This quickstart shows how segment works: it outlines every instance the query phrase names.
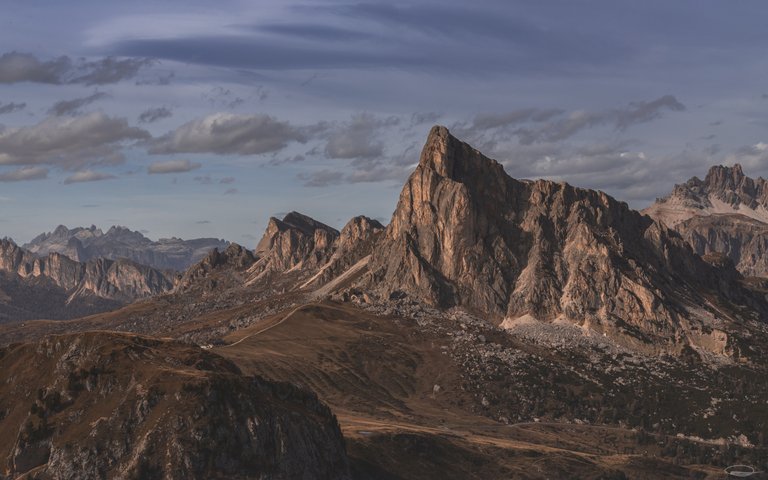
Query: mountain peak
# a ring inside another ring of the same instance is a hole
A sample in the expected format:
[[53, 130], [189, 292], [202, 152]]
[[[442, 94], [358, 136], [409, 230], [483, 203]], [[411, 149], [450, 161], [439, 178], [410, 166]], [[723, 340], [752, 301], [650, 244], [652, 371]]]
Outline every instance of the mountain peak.
[[744, 174], [742, 166], [737, 163], [732, 166], [718, 165], [710, 167], [703, 181], [697, 177], [693, 177], [683, 184], [676, 184], [671, 194], [658, 200], [642, 212], [673, 227], [694, 217], [707, 216], [715, 214], [738, 214], [768, 224], [768, 181], [762, 178], [753, 179]]
[[731, 167], [722, 165], [711, 166], [704, 180], [704, 186], [713, 193], [721, 193], [739, 190], [743, 186], [752, 191], [744, 192], [754, 194], [754, 181], [750, 178], [745, 176], [741, 165], [737, 163]]
[[54, 231], [53, 230], [53, 235], [58, 236], [65, 236], [69, 234], [69, 230], [66, 226], [62, 225], [58, 225]]
[[461, 182], [481, 177], [486, 178], [505, 174], [502, 166], [494, 160], [487, 157], [468, 144], [454, 137], [446, 127], [437, 125], [431, 129], [421, 153], [419, 167], [433, 171], [440, 176]]
[[283, 218], [282, 222], [290, 226], [300, 229], [306, 233], [313, 232], [314, 230], [321, 229], [330, 231], [338, 234], [337, 230], [308, 216], [295, 211], [291, 211]]
[[430, 131], [421, 153], [419, 164], [436, 171], [443, 176], [449, 176], [452, 169], [453, 156], [449, 154], [449, 146], [458, 140], [451, 135], [448, 129], [443, 126], [435, 125]]
[[[437, 307], [461, 306], [511, 325], [518, 320], [567, 321], [632, 342], [686, 336], [676, 327], [690, 304], [678, 291], [717, 290], [716, 274], [680, 238], [604, 193], [544, 180], [522, 182], [507, 175], [501, 165], [450, 134], [446, 127], [433, 127], [423, 149], [419, 165], [405, 184], [396, 209], [384, 235], [372, 251], [368, 266], [370, 274], [360, 282], [384, 299], [398, 290]], [[631, 319], [633, 327], [649, 336], [633, 338], [614, 319]], [[666, 287], [664, 275], [673, 270], [683, 285], [677, 290]]]

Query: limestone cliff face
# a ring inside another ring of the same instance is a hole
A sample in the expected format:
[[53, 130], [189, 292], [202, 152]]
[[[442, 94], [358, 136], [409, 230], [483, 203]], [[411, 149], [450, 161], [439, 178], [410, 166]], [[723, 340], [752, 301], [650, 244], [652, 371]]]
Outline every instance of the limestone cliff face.
[[548, 181], [522, 182], [508, 176], [501, 165], [454, 137], [443, 127], [433, 128], [423, 150], [419, 164], [404, 186], [396, 209], [382, 239], [373, 250], [365, 286], [384, 296], [401, 290], [439, 307], [461, 305], [511, 324], [518, 319], [546, 321], [567, 321], [596, 330], [633, 338], [645, 343], [689, 341], [698, 334], [685, 334], [700, 327], [696, 315], [689, 312], [698, 304], [706, 305], [702, 292], [713, 292], [724, 303], [734, 300], [754, 303], [763, 315], [766, 307], [734, 283], [722, 283], [718, 277], [738, 276], [732, 269], [724, 273], [701, 260], [680, 236], [605, 194]]
[[336, 240], [339, 236], [339, 232], [333, 228], [297, 212], [291, 212], [282, 219], [270, 218], [267, 228], [255, 251], [258, 260], [251, 270], [252, 279], [258, 279], [270, 273], [282, 273], [293, 269], [311, 272], [327, 262], [333, 253]]
[[363, 216], [358, 216], [353, 218], [343, 227], [339, 236], [333, 245], [334, 253], [325, 265], [323, 265], [318, 273], [309, 284], [316, 285], [322, 285], [340, 276], [350, 268], [373, 253], [376, 243], [383, 233], [385, 227], [376, 220]]
[[723, 254], [730, 258], [741, 273], [747, 276], [768, 276], [768, 257], [765, 250], [768, 245], [768, 181], [762, 178], [752, 179], [744, 174], [741, 166], [737, 164], [732, 167], [722, 166], [712, 166], [703, 181], [695, 177], [683, 184], [676, 185], [671, 194], [658, 200], [643, 212], [677, 230], [692, 246], [699, 255]]
[[768, 224], [741, 215], [717, 214], [706, 216], [696, 216], [677, 224], [675, 228], [681, 235], [693, 248], [699, 255], [722, 254], [728, 257], [744, 276], [763, 277], [768, 276]]
[[[46, 308], [41, 309], [44, 305], [29, 306], [45, 318], [68, 318], [72, 316], [66, 312], [69, 304], [80, 304], [71, 313], [86, 314], [113, 308], [117, 305], [171, 291], [174, 280], [169, 274], [126, 260], [95, 259], [84, 263], [75, 261], [61, 254], [53, 252], [44, 257], [37, 257], [8, 240], [1, 240], [0, 245], [0, 271], [5, 273], [0, 290], [11, 289], [15, 295], [4, 303], [16, 305], [23, 310], [24, 297], [37, 298], [34, 289], [47, 291], [51, 299]], [[29, 319], [28, 315], [18, 311], [19, 319]], [[14, 320], [10, 309], [6, 320]], [[63, 294], [65, 299], [63, 304], [58, 300]], [[108, 300], [103, 302], [95, 299]]]
[[315, 395], [293, 386], [242, 375], [234, 363], [195, 347], [140, 336], [111, 333], [86, 333], [49, 337], [31, 344], [19, 344], [0, 349], [0, 426], [0, 469], [6, 479], [33, 473], [33, 478], [70, 479], [134, 478], [139, 479], [206, 479], [210, 478], [340, 480], [349, 479], [348, 463], [341, 431], [329, 408], [320, 402]]

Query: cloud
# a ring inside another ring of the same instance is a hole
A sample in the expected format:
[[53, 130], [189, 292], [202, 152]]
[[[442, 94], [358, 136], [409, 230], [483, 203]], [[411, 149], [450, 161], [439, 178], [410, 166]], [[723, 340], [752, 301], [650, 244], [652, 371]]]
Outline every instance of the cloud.
[[109, 95], [103, 92], [96, 92], [90, 96], [68, 100], [64, 100], [57, 102], [49, 109], [48, 113], [57, 116], [79, 113], [79, 109], [101, 99], [109, 97]]
[[146, 110], [139, 115], [138, 120], [141, 123], [151, 123], [159, 120], [165, 118], [171, 117], [173, 113], [169, 108], [165, 107], [158, 107]]
[[666, 95], [649, 102], [633, 102], [626, 108], [617, 112], [615, 121], [617, 129], [625, 129], [633, 124], [644, 123], [659, 118], [663, 110], [680, 111], [685, 111], [686, 107], [681, 103], [672, 95]]
[[15, 112], [26, 108], [27, 103], [15, 103], [12, 102], [8, 103], [0, 103], [0, 114], [7, 114]]
[[245, 28], [251, 29], [260, 32], [272, 33], [288, 37], [314, 41], [321, 41], [342, 42], [368, 39], [372, 38], [370, 34], [345, 28], [325, 25], [306, 23], [296, 23], [294, 24], [287, 23], [283, 24], [271, 24], [255, 26], [246, 26]]
[[368, 113], [354, 114], [351, 120], [343, 125], [330, 135], [325, 150], [327, 157], [335, 159], [369, 159], [383, 156], [384, 144], [376, 139], [378, 128], [397, 125], [399, 121], [398, 117], [378, 118]]
[[47, 168], [36, 166], [32, 167], [24, 167], [0, 174], [0, 182], [12, 182], [33, 180], [46, 179], [49, 172]]
[[108, 57], [99, 60], [81, 63], [78, 67], [80, 75], [69, 81], [69, 83], [82, 83], [86, 85], [101, 85], [115, 83], [135, 77], [141, 68], [148, 66], [152, 64], [152, 60], [146, 59], [129, 58], [125, 59], [117, 59], [113, 57]]
[[751, 169], [760, 170], [765, 170], [768, 166], [768, 143], [764, 142], [758, 142], [758, 143], [737, 148], [734, 152], [726, 156], [725, 162], [730, 164], [739, 163], [743, 166]]
[[9, 83], [25, 82], [48, 83], [52, 84], [61, 83], [61, 76], [71, 68], [71, 60], [67, 57], [60, 57], [56, 59], [45, 62], [40, 61], [34, 56], [30, 54], [21, 53], [13, 51], [0, 56], [0, 83], [11, 84]]
[[303, 130], [266, 114], [242, 115], [226, 113], [214, 113], [203, 118], [194, 120], [179, 127], [175, 130], [153, 141], [150, 147], [150, 153], [157, 154], [196, 153], [204, 153], [244, 155], [255, 155], [279, 151], [294, 141], [304, 143], [308, 139]]
[[54, 165], [68, 169], [75, 169], [90, 165], [113, 165], [125, 161], [120, 149], [124, 144], [150, 138], [149, 132], [130, 126], [125, 119], [112, 117], [99, 112], [94, 113], [71, 117], [50, 117], [34, 125], [7, 129], [0, 132], [0, 165], [24, 165], [43, 164]]
[[442, 117], [443, 113], [431, 112], [416, 112], [411, 115], [411, 126], [415, 126], [425, 124], [434, 124], [438, 119]]
[[492, 149], [497, 142], [517, 137], [521, 145], [529, 145], [535, 143], [563, 141], [587, 129], [603, 126], [611, 126], [617, 130], [623, 131], [634, 125], [660, 119], [664, 111], [683, 111], [687, 108], [672, 95], [666, 95], [650, 101], [631, 102], [626, 107], [599, 111], [578, 110], [569, 112], [559, 109], [526, 108], [503, 113], [489, 113], [479, 114], [469, 123], [458, 123], [452, 127], [459, 134], [477, 143], [479, 148]]
[[94, 171], [90, 170], [82, 170], [84, 171], [79, 171], [68, 177], [64, 180], [64, 184], [68, 184], [86, 182], [92, 182], [112, 179], [116, 178], [115, 176], [107, 173]]
[[298, 154], [291, 157], [279, 158], [275, 158], [269, 161], [269, 165], [275, 166], [290, 163], [297, 163], [305, 161], [305, 155]]
[[[216, 108], [225, 108], [230, 110], [246, 102], [244, 99], [234, 94], [230, 89], [219, 86], [215, 86], [201, 96], [211, 105]], [[261, 90], [261, 85], [256, 90]]]
[[529, 121], [538, 122], [544, 122], [555, 116], [562, 114], [564, 111], [560, 109], [548, 109], [528, 108], [526, 109], [521, 109], [499, 114], [489, 113], [480, 114], [476, 115], [472, 122], [472, 129], [486, 129], [502, 127], [514, 125]]
[[180, 159], [178, 160], [171, 160], [152, 163], [148, 168], [148, 174], [155, 174], [184, 173], [197, 169], [201, 167], [201, 163], [193, 162], [187, 159]]
[[212, 223], [210, 220], [202, 220], [194, 222], [199, 225], [209, 224]]
[[308, 173], [301, 173], [297, 175], [297, 178], [304, 181], [304, 186], [311, 187], [322, 187], [344, 183], [344, 175], [342, 172], [325, 169], [319, 171], [307, 174]]
[[530, 128], [521, 128], [514, 132], [519, 138], [521, 143], [525, 145], [537, 142], [554, 142], [564, 140], [571, 137], [584, 129], [606, 124], [610, 115], [600, 112], [575, 111], [563, 118], [559, 118], [551, 122], [546, 123], [542, 126]]
[[220, 179], [219, 183], [222, 184], [230, 184], [235, 183], [236, 179], [233, 177], [225, 177], [221, 179]]
[[46, 61], [40, 60], [32, 54], [13, 51], [0, 55], [0, 84], [9, 84], [23, 82], [54, 84], [72, 84], [101, 85], [113, 83], [136, 76], [140, 69], [151, 64], [151, 60], [146, 59], [130, 58], [119, 59], [114, 57], [110, 57], [94, 60], [81, 59], [74, 61], [65, 55]]
[[157, 29], [154, 22], [146, 27], [135, 21], [131, 34], [108, 33], [105, 39], [115, 53], [132, 56], [147, 56], [197, 64], [259, 70], [303, 70], [387, 68], [413, 69], [454, 73], [460, 64], [462, 71], [489, 74], [497, 72], [561, 71], [567, 67], [574, 70], [589, 66], [631, 62], [637, 49], [630, 46], [624, 36], [615, 36], [608, 41], [593, 29], [584, 29], [569, 23], [557, 24], [547, 19], [553, 15], [536, 14], [524, 19], [525, 9], [499, 8], [495, 5], [471, 6], [441, 2], [439, 9], [430, 4], [381, 5], [369, 3], [347, 4], [332, 3], [324, 5], [316, 3], [290, 7], [289, 21], [256, 23], [252, 25], [234, 24], [204, 28], [188, 29], [177, 35], [167, 35]]
[[400, 181], [406, 178], [412, 168], [404, 166], [381, 163], [364, 168], [353, 168], [348, 174], [341, 171], [329, 169], [325, 169], [310, 173], [301, 173], [297, 175], [297, 178], [302, 181], [304, 186], [309, 187], [325, 187], [334, 185], [345, 184], [377, 182], [389, 180], [396, 180]]
[[202, 176], [195, 176], [193, 180], [203, 185], [210, 185], [214, 183], [214, 182], [210, 175], [206, 175]]
[[238, 189], [234, 188], [229, 188], [223, 193], [226, 195], [231, 195], [236, 194], [238, 193]]

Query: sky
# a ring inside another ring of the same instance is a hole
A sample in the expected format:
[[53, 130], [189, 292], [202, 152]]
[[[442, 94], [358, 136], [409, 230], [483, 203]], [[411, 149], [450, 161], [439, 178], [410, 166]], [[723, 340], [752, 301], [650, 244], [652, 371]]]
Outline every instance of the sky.
[[0, 234], [22, 243], [61, 224], [71, 227], [123, 225], [152, 237], [217, 237], [254, 247], [271, 217], [297, 210], [338, 228], [356, 214], [388, 221], [430, 128], [439, 123], [501, 164], [515, 178], [546, 178], [606, 192], [640, 210], [692, 176], [704, 177], [710, 165], [741, 163], [747, 176], [768, 176], [768, 4], [763, 0], [617, 0], [389, 1], [385, 2], [305, 1], [45, 1], [4, 0], [0, 24]]

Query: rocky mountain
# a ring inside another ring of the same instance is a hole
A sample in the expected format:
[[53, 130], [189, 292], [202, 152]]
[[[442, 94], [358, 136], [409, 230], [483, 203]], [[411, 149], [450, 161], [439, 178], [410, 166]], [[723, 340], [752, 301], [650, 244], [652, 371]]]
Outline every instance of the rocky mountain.
[[720, 165], [711, 167], [704, 180], [694, 177], [683, 184], [675, 185], [671, 194], [658, 200], [642, 212], [672, 227], [695, 216], [707, 216], [721, 214], [739, 214], [768, 224], [768, 181], [762, 178], [755, 180], [745, 175], [740, 164], [736, 164], [732, 167]]
[[190, 268], [184, 273], [174, 291], [183, 292], [195, 290], [199, 293], [219, 290], [243, 284], [244, 278], [241, 274], [255, 264], [258, 258], [249, 250], [232, 242], [227, 248], [222, 251], [215, 249], [209, 253], [206, 257]]
[[722, 254], [729, 258], [744, 276], [768, 276], [768, 181], [762, 178], [752, 179], [744, 174], [740, 164], [732, 166], [712, 166], [703, 181], [695, 176], [683, 184], [676, 185], [670, 195], [660, 199], [642, 212], [678, 231], [699, 255]]
[[[213, 265], [235, 258], [239, 268], [218, 270], [211, 285], [233, 286], [243, 278], [245, 286], [261, 289], [262, 296], [290, 292], [310, 292], [312, 298], [363, 298], [368, 304], [404, 298], [438, 308], [461, 307], [510, 329], [533, 323], [574, 325], [592, 334], [604, 335], [629, 348], [651, 351], [679, 352], [686, 348], [723, 356], [737, 355], [734, 321], [768, 318], [768, 305], [762, 295], [747, 288], [735, 268], [715, 255], [702, 258], [674, 231], [601, 192], [549, 181], [519, 181], [508, 176], [500, 164], [452, 136], [445, 127], [436, 127], [430, 132], [418, 165], [406, 183], [388, 227], [361, 216], [351, 220], [341, 232], [295, 211], [280, 220], [272, 217], [253, 257], [239, 251], [204, 261], [188, 274], [185, 289], [207, 275]], [[238, 271], [233, 276], [221, 272]]]
[[765, 318], [768, 313], [765, 301], [740, 286], [736, 270], [709, 265], [676, 233], [603, 193], [548, 181], [517, 181], [506, 174], [502, 166], [454, 137], [443, 127], [436, 127], [430, 132], [418, 166], [404, 186], [390, 224], [372, 252], [366, 276], [359, 286], [384, 298], [404, 293], [437, 307], [461, 306], [490, 317], [509, 327], [528, 322], [566, 322], [637, 347], [679, 349], [686, 345], [722, 354], [732, 349], [722, 323], [735, 318], [726, 313], [734, 305], [750, 306], [737, 314]]
[[175, 280], [172, 274], [154, 269], [125, 259], [111, 260], [100, 258], [84, 262], [77, 262], [62, 254], [53, 252], [40, 258], [6, 239], [0, 241], [0, 313], [0, 321], [8, 321], [38, 318], [58, 319], [71, 318], [112, 309], [135, 300], [167, 292], [173, 287]]
[[309, 285], [326, 285], [352, 269], [356, 265], [371, 255], [377, 242], [384, 230], [384, 226], [376, 220], [363, 216], [358, 216], [353, 218], [343, 227], [339, 236], [334, 245], [334, 253], [312, 278], [303, 285], [305, 287]]
[[341, 432], [333, 414], [316, 396], [291, 385], [243, 375], [234, 363], [195, 347], [140, 336], [109, 333], [90, 333], [78, 335], [53, 336], [31, 344], [14, 345], [0, 350], [0, 430], [5, 433], [0, 440], [0, 469], [4, 478], [81, 479], [125, 478], [130, 479], [198, 479], [221, 478], [244, 479], [347, 479], [349, 468]]
[[328, 261], [333, 253], [335, 243], [339, 236], [339, 232], [333, 228], [297, 212], [290, 212], [281, 220], [271, 217], [262, 238], [257, 245], [255, 252], [258, 260], [251, 270], [252, 277], [250, 281], [256, 281], [272, 273], [279, 273], [289, 271], [293, 269], [308, 271], [315, 269]]
[[225, 249], [229, 242], [213, 238], [203, 238], [184, 240], [177, 238], [163, 239], [152, 241], [140, 233], [121, 226], [113, 226], [106, 233], [94, 226], [87, 228], [78, 227], [70, 229], [60, 224], [53, 232], [43, 233], [22, 247], [37, 256], [44, 256], [52, 252], [61, 253], [76, 261], [85, 262], [96, 258], [117, 259], [128, 259], [140, 264], [147, 265], [157, 269], [182, 271], [203, 258], [214, 248]]

